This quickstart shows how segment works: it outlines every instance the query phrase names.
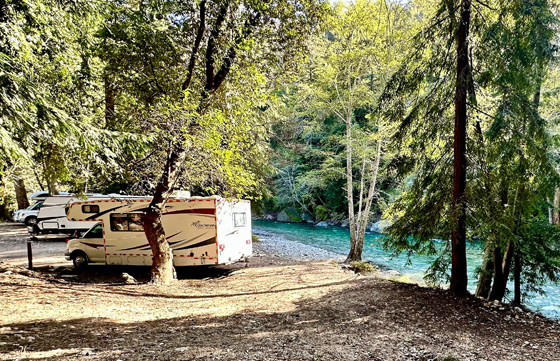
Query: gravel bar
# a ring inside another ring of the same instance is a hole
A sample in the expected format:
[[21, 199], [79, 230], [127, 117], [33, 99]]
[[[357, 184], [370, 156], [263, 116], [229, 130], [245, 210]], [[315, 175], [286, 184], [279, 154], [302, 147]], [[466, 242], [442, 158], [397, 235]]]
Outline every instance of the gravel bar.
[[259, 238], [258, 242], [253, 243], [253, 253], [257, 256], [274, 256], [299, 261], [327, 260], [332, 259], [340, 262], [345, 260], [344, 255], [333, 252], [309, 245], [294, 241], [288, 239], [282, 235], [277, 234], [255, 228], [252, 230]]

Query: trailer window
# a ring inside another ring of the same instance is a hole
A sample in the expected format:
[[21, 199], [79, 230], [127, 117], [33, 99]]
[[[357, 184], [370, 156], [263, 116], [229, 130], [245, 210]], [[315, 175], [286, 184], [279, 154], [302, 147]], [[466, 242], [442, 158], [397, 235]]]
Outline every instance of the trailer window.
[[144, 231], [143, 223], [144, 215], [139, 213], [131, 213], [129, 214], [111, 214], [110, 219], [111, 231]]
[[82, 205], [82, 212], [85, 213], [99, 213], [99, 205]]
[[233, 213], [233, 219], [235, 228], [236, 227], [241, 227], [246, 226], [246, 214], [244, 213]]

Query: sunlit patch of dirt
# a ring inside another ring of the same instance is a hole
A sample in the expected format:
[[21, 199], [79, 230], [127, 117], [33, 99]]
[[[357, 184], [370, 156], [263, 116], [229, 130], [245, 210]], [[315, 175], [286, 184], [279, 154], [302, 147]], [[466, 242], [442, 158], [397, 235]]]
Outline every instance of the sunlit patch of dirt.
[[371, 276], [360, 276], [341, 268], [332, 262], [296, 263], [276, 258], [255, 257], [247, 268], [240, 264], [225, 268], [187, 271], [179, 272], [180, 279], [171, 285], [157, 286], [147, 283], [147, 270], [129, 271], [140, 283], [126, 285], [119, 276], [123, 269], [99, 268], [81, 274], [49, 272], [45, 270], [35, 272], [0, 263], [0, 360], [23, 359], [66, 360], [388, 360], [494, 360], [553, 360], [560, 352], [560, 328], [558, 323], [534, 314], [485, 306], [477, 298], [456, 299], [446, 291], [390, 281]]

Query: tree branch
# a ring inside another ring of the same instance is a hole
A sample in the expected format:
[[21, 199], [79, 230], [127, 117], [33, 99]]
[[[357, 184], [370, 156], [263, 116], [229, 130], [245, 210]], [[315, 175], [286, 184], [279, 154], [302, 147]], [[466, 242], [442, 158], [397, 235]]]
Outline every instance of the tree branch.
[[225, 17], [227, 13], [229, 3], [225, 0], [220, 9], [216, 19], [216, 22], [208, 40], [208, 44], [206, 54], [205, 56], [206, 60], [206, 72], [205, 97], [207, 97], [209, 92], [214, 91], [214, 53], [216, 49], [216, 43], [219, 36], [221, 26], [225, 20]]
[[220, 69], [216, 74], [214, 79], [213, 90], [214, 91], [219, 88], [219, 87], [225, 79], [230, 70], [234, 60], [237, 54], [237, 50], [242, 41], [246, 39], [250, 35], [257, 24], [260, 17], [262, 13], [257, 13], [252, 17], [245, 22], [243, 33], [238, 37], [229, 49], [226, 55], [223, 60], [222, 65]]
[[206, 0], [201, 0], [200, 5], [200, 21], [195, 42], [193, 45], [192, 51], [188, 67], [187, 76], [182, 86], [182, 91], [186, 90], [189, 86], [193, 75], [195, 63], [196, 63], [196, 58], [205, 29], [205, 26]]

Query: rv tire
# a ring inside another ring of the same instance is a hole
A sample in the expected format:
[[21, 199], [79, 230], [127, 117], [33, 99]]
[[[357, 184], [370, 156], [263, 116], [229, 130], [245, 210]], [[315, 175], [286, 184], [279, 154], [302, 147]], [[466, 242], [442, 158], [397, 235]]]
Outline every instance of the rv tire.
[[86, 268], [88, 264], [88, 259], [86, 254], [82, 252], [74, 252], [71, 256], [71, 258], [73, 262], [74, 268], [77, 270], [82, 270]]

